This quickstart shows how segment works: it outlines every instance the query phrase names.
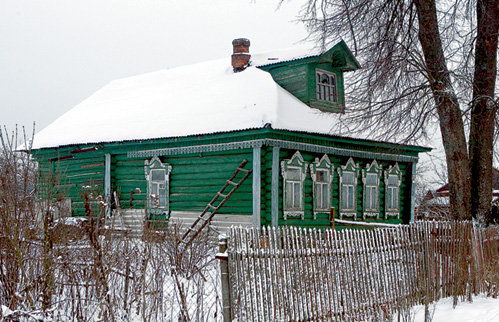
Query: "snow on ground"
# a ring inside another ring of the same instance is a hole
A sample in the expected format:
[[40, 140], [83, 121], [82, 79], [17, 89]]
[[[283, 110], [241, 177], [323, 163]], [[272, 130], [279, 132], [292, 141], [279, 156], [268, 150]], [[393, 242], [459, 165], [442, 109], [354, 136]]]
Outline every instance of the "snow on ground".
[[[435, 306], [430, 305], [430, 308], [433, 312], [433, 322], [460, 322], [469, 321], [478, 322], [499, 321], [499, 298], [492, 298], [479, 295], [473, 298], [473, 303], [459, 301], [457, 306], [453, 309], [453, 302], [452, 298], [446, 298], [437, 302]], [[424, 321], [424, 306], [417, 306], [413, 308], [414, 317], [413, 321]]]

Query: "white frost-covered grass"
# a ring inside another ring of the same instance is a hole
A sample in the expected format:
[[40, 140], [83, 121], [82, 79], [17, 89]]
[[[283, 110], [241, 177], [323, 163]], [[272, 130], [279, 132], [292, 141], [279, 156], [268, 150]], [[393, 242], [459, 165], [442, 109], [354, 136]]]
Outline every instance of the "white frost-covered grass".
[[[433, 316], [432, 322], [460, 322], [469, 321], [478, 322], [499, 321], [499, 298], [491, 298], [480, 295], [473, 298], [473, 302], [458, 302], [457, 306], [453, 309], [453, 302], [452, 298], [445, 298], [430, 306]], [[414, 321], [424, 321], [424, 305], [413, 307]]]

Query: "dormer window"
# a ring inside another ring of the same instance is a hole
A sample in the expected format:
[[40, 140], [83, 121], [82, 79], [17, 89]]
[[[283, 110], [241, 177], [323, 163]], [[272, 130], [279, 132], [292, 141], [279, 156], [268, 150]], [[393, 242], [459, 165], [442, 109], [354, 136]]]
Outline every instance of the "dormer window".
[[338, 102], [337, 88], [336, 75], [325, 71], [324, 70], [316, 69], [316, 96], [317, 100], [321, 101], [325, 101], [334, 103]]

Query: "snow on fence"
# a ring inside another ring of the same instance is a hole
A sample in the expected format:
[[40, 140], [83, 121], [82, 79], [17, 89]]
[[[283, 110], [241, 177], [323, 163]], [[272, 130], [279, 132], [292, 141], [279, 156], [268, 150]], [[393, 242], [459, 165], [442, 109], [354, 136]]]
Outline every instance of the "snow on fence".
[[442, 222], [419, 222], [406, 226], [368, 230], [321, 230], [291, 227], [267, 228], [262, 229], [232, 228], [229, 232], [227, 253], [229, 268], [231, 317], [238, 320], [266, 321], [343, 320], [383, 320], [395, 313], [406, 314], [408, 309], [416, 304], [427, 304], [446, 296], [467, 297], [479, 292], [490, 291], [497, 293], [499, 229], [495, 228], [482, 229], [474, 228], [472, 223]]

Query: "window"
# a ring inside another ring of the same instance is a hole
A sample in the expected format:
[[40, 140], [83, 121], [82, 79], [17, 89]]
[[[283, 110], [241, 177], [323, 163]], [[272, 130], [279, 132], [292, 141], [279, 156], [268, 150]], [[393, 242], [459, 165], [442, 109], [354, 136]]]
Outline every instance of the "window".
[[364, 221], [368, 217], [376, 217], [376, 219], [379, 219], [379, 187], [380, 179], [382, 168], [377, 163], [375, 159], [371, 164], [367, 164], [366, 168], [362, 170], [363, 190], [364, 194], [363, 215]]
[[397, 162], [394, 166], [390, 166], [388, 170], [385, 173], [385, 218], [390, 218], [388, 217], [395, 216], [398, 220], [400, 217], [400, 194], [401, 172]]
[[167, 213], [169, 209], [169, 175], [171, 171], [171, 165], [162, 163], [157, 156], [149, 161], [145, 160], [145, 175], [148, 185], [147, 189], [148, 191], [148, 199], [147, 208], [150, 213], [157, 214]]
[[307, 164], [304, 161], [299, 151], [297, 151], [291, 159], [281, 161], [281, 173], [283, 177], [283, 195], [284, 220], [287, 220], [287, 217], [300, 217], [303, 221], [304, 217], [303, 190], [303, 185], [306, 175]]
[[350, 158], [345, 166], [338, 167], [338, 173], [340, 177], [340, 207], [339, 216], [341, 220], [344, 216], [349, 217], [353, 217], [354, 220], [356, 220], [356, 194], [357, 180], [359, 169], [358, 171], [359, 166], [355, 164], [352, 158]]
[[331, 206], [330, 200], [331, 190], [332, 175], [334, 170], [332, 165], [326, 154], [320, 160], [316, 158], [314, 163], [310, 164], [311, 175], [313, 182], [314, 208], [314, 219], [316, 219], [316, 214], [320, 212], [328, 212]]
[[337, 93], [336, 76], [335, 74], [327, 72], [323, 70], [317, 69], [316, 72], [316, 96], [317, 100], [325, 101], [335, 103], [338, 101]]

